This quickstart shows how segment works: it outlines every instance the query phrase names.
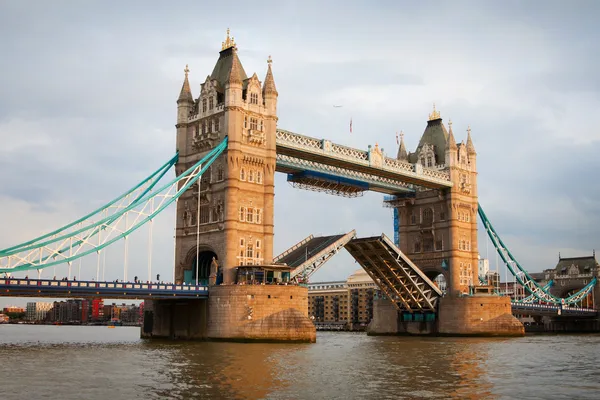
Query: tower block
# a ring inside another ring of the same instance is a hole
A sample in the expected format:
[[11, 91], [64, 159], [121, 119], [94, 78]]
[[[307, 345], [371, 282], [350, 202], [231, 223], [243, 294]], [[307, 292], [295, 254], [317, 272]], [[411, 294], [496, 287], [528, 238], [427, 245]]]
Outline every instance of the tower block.
[[[188, 307], [186, 321], [200, 318], [204, 320], [185, 337], [227, 340], [306, 341], [315, 342], [315, 327], [308, 318], [308, 288], [291, 285], [236, 285], [236, 267], [269, 265], [273, 259], [274, 202], [274, 178], [276, 162], [277, 91], [269, 55], [264, 83], [260, 81], [256, 73], [248, 77], [238, 56], [237, 47], [228, 30], [216, 63], [211, 73], [200, 86], [200, 95], [194, 100], [188, 77], [189, 70], [186, 65], [184, 80], [177, 103], [176, 145], [179, 157], [175, 172], [179, 175], [197, 162], [227, 137], [228, 141], [227, 149], [189, 190], [177, 201], [175, 253], [175, 283], [209, 285], [209, 298], [201, 313], [194, 314], [197, 307]], [[170, 311], [169, 319], [180, 320], [175, 311]], [[155, 314], [153, 319], [164, 320]], [[159, 303], [153, 310], [161, 310]]]
[[397, 208], [399, 219], [398, 237], [400, 249], [432, 280], [441, 274], [446, 279], [447, 293], [439, 302], [438, 333], [454, 335], [522, 335], [524, 331], [523, 325], [511, 314], [510, 298], [497, 296], [479, 286], [478, 272], [477, 217], [478, 206], [477, 183], [477, 156], [471, 136], [471, 128], [467, 128], [467, 141], [457, 145], [450, 120], [447, 130], [435, 106], [429, 116], [426, 127], [415, 152], [408, 153], [402, 137], [397, 159], [414, 164], [416, 169], [431, 168], [447, 171], [453, 184], [452, 188], [440, 190], [421, 189], [413, 196], [394, 199], [392, 206]]

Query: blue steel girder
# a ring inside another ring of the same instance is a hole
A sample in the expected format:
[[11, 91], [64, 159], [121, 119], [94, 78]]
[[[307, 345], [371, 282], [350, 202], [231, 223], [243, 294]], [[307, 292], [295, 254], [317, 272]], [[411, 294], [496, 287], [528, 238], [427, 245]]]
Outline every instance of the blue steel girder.
[[276, 149], [278, 157], [278, 172], [279, 170], [279, 156], [286, 156], [306, 161], [311, 161], [318, 164], [336, 167], [355, 172], [361, 172], [379, 178], [386, 178], [398, 182], [434, 189], [447, 188], [452, 187], [448, 171], [423, 167], [419, 164], [412, 164], [385, 156], [377, 146], [366, 151], [352, 148], [333, 143], [328, 140], [314, 138], [279, 129], [276, 133]]
[[326, 164], [322, 164], [318, 162], [281, 154], [277, 153], [276, 170], [279, 172], [284, 172], [293, 175], [309, 171], [321, 174], [326, 174], [333, 177], [337, 177], [356, 182], [357, 184], [348, 183], [347, 186], [351, 187], [355, 186], [357, 191], [362, 191], [369, 190], [388, 194], [405, 193], [412, 193], [416, 190], [412, 185], [393, 179], [370, 174], [363, 172]]

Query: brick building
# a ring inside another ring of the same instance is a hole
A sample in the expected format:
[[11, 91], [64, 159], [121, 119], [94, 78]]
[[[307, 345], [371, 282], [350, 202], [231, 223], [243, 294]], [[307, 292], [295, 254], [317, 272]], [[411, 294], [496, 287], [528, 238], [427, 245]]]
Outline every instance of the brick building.
[[316, 325], [321, 328], [359, 330], [365, 329], [367, 324], [371, 321], [373, 314], [373, 297], [378, 288], [369, 276], [363, 269], [359, 269], [345, 281], [313, 283], [309, 284], [308, 309], [309, 315]]

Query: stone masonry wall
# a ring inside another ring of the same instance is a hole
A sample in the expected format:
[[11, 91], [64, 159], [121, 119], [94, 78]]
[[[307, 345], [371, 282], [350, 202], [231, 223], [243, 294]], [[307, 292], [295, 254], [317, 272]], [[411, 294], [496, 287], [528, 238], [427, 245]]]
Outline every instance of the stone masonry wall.
[[463, 335], [470, 336], [524, 336], [524, 327], [521, 322], [512, 315], [511, 310], [510, 297], [484, 295], [476, 296], [462, 297], [447, 296], [440, 299], [438, 333], [444, 335], [459, 336]]
[[316, 330], [314, 325], [308, 317], [308, 289], [299, 286], [261, 285], [223, 285], [210, 287], [209, 304], [208, 335], [209, 339], [250, 341], [316, 342]]

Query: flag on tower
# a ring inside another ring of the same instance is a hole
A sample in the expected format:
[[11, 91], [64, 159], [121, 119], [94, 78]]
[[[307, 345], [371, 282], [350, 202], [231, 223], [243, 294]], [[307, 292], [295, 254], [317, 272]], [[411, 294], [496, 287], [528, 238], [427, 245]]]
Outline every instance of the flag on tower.
[[399, 145], [399, 139], [397, 131], [396, 133], [396, 137], [397, 145]]
[[350, 120], [350, 133], [352, 133], [352, 117]]

